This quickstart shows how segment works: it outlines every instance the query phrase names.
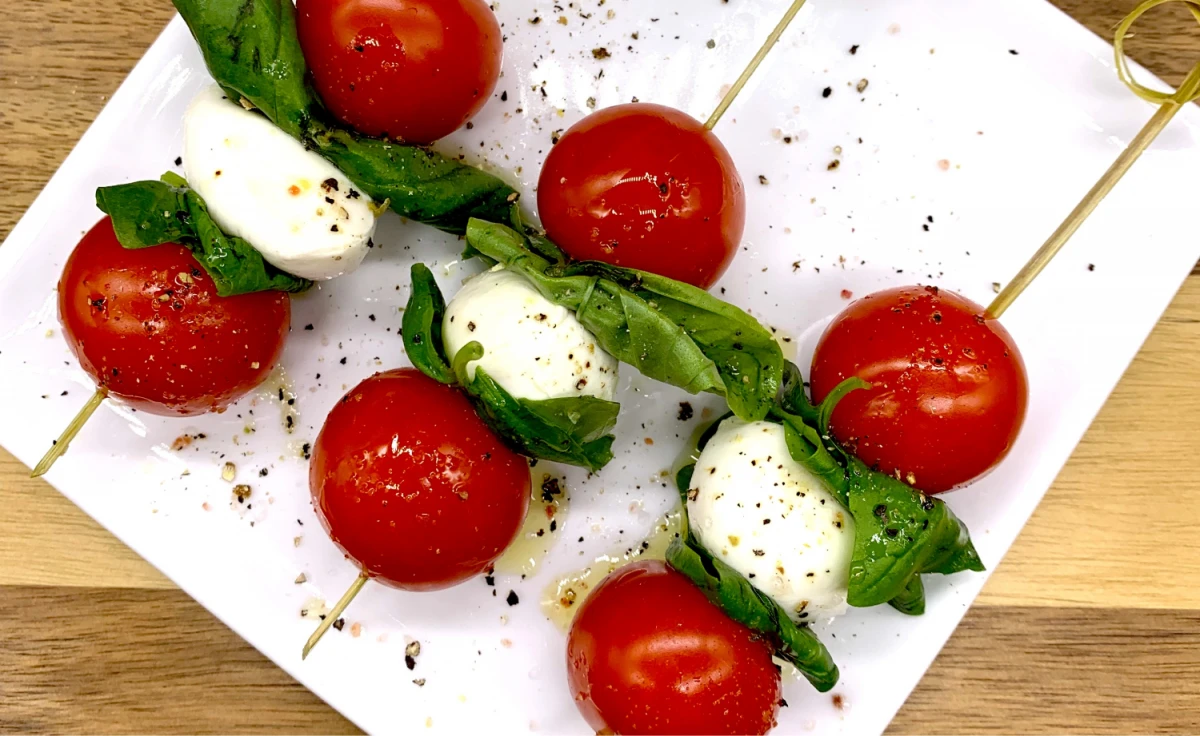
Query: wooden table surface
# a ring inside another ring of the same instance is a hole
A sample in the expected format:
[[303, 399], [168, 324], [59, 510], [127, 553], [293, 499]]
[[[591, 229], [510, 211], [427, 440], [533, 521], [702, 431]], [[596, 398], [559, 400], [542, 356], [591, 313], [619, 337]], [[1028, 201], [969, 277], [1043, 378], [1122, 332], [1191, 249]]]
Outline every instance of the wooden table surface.
[[[1200, 733], [1200, 464], [1200, 271], [1193, 272], [1032, 519], [932, 668], [892, 724], [891, 733]], [[301, 687], [52, 489], [0, 449], [0, 732], [353, 732], [352, 725]], [[72, 0], [7, 3], [0, 17], [0, 170], [5, 172], [5, 196], [0, 197], [0, 239], [8, 232], [172, 14], [168, 0], [125, 0], [93, 8]], [[1200, 58], [1200, 29], [1182, 12], [1157, 11], [1130, 45], [1133, 57], [1175, 82]], [[1062, 8], [1104, 38], [1132, 5], [1131, 0], [1056, 0]]]

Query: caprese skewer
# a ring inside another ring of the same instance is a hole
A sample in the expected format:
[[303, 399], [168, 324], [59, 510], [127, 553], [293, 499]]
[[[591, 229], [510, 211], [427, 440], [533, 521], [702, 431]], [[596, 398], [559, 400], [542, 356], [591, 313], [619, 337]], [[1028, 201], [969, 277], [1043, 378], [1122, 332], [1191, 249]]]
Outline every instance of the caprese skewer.
[[[121, 223], [116, 229], [107, 217], [81, 242], [60, 283], [60, 314], [75, 353], [98, 384], [97, 392], [32, 472], [43, 475], [109, 392], [154, 412], [187, 414], [222, 409], [262, 381], [276, 362], [287, 324], [287, 296], [249, 293], [265, 289], [302, 290], [309, 280], [330, 279], [356, 269], [369, 249], [379, 209], [369, 194], [327, 159], [343, 157], [384, 180], [377, 189], [411, 195], [414, 181], [435, 190], [449, 179], [461, 192], [433, 192], [428, 198], [441, 200], [404, 206], [435, 221], [476, 200], [502, 200], [501, 213], [511, 205], [506, 188], [489, 176], [429, 154], [399, 156], [387, 142], [358, 142], [351, 135], [307, 119], [319, 104], [308, 95], [292, 4], [257, 3], [252, 11], [263, 23], [238, 25], [246, 36], [233, 43], [228, 31], [243, 8], [217, 2], [176, 2], [206, 52], [217, 80], [231, 83], [201, 90], [184, 114], [184, 169], [188, 180], [171, 175], [163, 182], [137, 182], [98, 192], [98, 204]], [[499, 30], [491, 11], [478, 0], [426, 9], [456, 21], [457, 34], [425, 36], [425, 55], [407, 55], [409, 66], [425, 64], [424, 78], [439, 70], [438, 105], [410, 93], [407, 110], [392, 110], [384, 131], [394, 133], [405, 120], [443, 121], [432, 137], [447, 133], [479, 110], [499, 74]], [[300, 25], [320, 62], [314, 72], [322, 82], [347, 59], [323, 33], [335, 3], [305, 2]], [[147, 290], [136, 298], [110, 291], [126, 286], [96, 268], [84, 276], [81, 268], [102, 246], [113, 259], [110, 273], [163, 263], [174, 256], [174, 270], [146, 280]], [[372, 63], [394, 75], [413, 72], [375, 54], [381, 47], [371, 29], [389, 10], [365, 3], [353, 13], [336, 14], [341, 23], [359, 24], [351, 44], [360, 56], [370, 44]], [[379, 112], [369, 85], [392, 84], [359, 63], [349, 87], [368, 86], [338, 107], [345, 117]], [[238, 63], [222, 55], [245, 42], [271, 46], [283, 56], [267, 66], [258, 47]], [[276, 309], [261, 309], [262, 317], [255, 325], [237, 321], [242, 304], [272, 301], [283, 306], [281, 330]], [[237, 360], [230, 352], [239, 342], [238, 334], [250, 334], [263, 360]], [[75, 293], [86, 276], [92, 312], [111, 312], [112, 320], [88, 314], [66, 295]], [[183, 341], [181, 335], [192, 321], [222, 327]], [[148, 337], [140, 348], [126, 332], [139, 316]], [[100, 354], [107, 336], [120, 339], [124, 354]], [[193, 239], [195, 258], [173, 242], [179, 235]], [[191, 379], [211, 363], [227, 367], [199, 381]], [[221, 346], [197, 357], [195, 339]], [[260, 340], [253, 330], [280, 332], [274, 341]], [[445, 63], [471, 74], [447, 78]], [[252, 366], [250, 378], [236, 375], [241, 364]], [[144, 300], [160, 298], [148, 310], [137, 307]], [[168, 286], [179, 273], [189, 281]], [[159, 372], [142, 365], [158, 359]], [[269, 111], [284, 127], [278, 127], [265, 116]], [[338, 85], [317, 83], [332, 93]], [[258, 267], [261, 258], [277, 270]], [[233, 100], [224, 89], [241, 90]], [[377, 95], [392, 103], [396, 95]], [[164, 356], [177, 352], [174, 364]], [[429, 45], [441, 37], [440, 49]]]
[[[654, 575], [666, 593], [686, 580], [729, 621], [716, 630], [745, 632], [776, 656], [790, 663], [820, 691], [830, 690], [839, 680], [838, 668], [809, 625], [844, 613], [849, 605], [862, 607], [888, 603], [907, 615], [924, 611], [922, 574], [983, 570], [966, 528], [942, 502], [869, 468], [827, 438], [825, 423], [838, 400], [862, 387], [854, 378], [834, 391], [827, 402], [817, 406], [807, 401], [798, 371], [789, 363], [788, 378], [769, 420], [747, 422], [732, 416], [717, 420], [701, 436], [692, 461], [677, 473], [684, 506], [685, 532], [668, 547], [666, 563], [646, 563], [655, 573], [625, 567], [614, 572], [584, 600], [568, 637], [568, 680], [580, 710], [593, 726], [623, 733], [655, 733], [677, 728], [712, 733], [764, 733], [775, 724], [770, 702], [755, 698], [733, 699], [714, 712], [707, 710], [722, 694], [723, 673], [753, 666], [757, 652], [727, 644], [707, 647], [708, 657], [700, 656], [708, 636], [692, 631], [697, 615], [662, 601], [612, 630], [591, 611], [633, 606], [627, 596], [635, 580]], [[768, 686], [748, 675], [749, 695]], [[695, 729], [692, 715], [704, 712], [709, 725]], [[680, 682], [713, 682], [713, 687], [679, 688]], [[653, 644], [658, 658], [641, 655]]]
[[366, 254], [376, 222], [371, 200], [354, 189], [346, 177], [321, 157], [309, 152], [261, 116], [232, 102], [214, 85], [197, 94], [184, 117], [185, 169], [192, 181], [167, 173], [161, 181], [136, 182], [97, 189], [97, 205], [107, 215], [83, 238], [68, 261], [59, 284], [59, 313], [67, 338], [81, 365], [97, 381], [97, 391], [33, 470], [34, 478], [46, 472], [109, 393], [152, 413], [187, 415], [222, 410], [263, 381], [277, 362], [288, 327], [290, 303], [286, 293], [308, 289], [312, 279], [328, 279], [354, 269]]

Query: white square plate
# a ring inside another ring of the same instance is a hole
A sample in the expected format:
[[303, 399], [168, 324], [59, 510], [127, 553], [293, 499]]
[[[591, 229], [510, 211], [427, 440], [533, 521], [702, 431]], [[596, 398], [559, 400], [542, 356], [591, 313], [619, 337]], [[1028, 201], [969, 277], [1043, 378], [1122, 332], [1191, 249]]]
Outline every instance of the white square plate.
[[[474, 266], [457, 262], [457, 239], [388, 216], [364, 268], [293, 301], [293, 332], [282, 361], [299, 400], [297, 431], [285, 435], [271, 387], [220, 415], [187, 420], [151, 417], [108, 402], [47, 477], [61, 491], [287, 671], [368, 731], [587, 732], [566, 691], [563, 635], [535, 605], [549, 581], [605, 553], [636, 545], [677, 498], [661, 477], [696, 424], [675, 419], [680, 393], [624, 371], [616, 461], [597, 478], [565, 473], [572, 502], [549, 559], [528, 579], [500, 573], [494, 589], [479, 580], [436, 594], [411, 594], [370, 585], [349, 610], [346, 629], [329, 635], [306, 663], [298, 655], [314, 623], [299, 616], [314, 597], [335, 600], [356, 575], [314, 522], [300, 446], [313, 439], [328, 409], [344, 391], [376, 370], [406, 363], [397, 333], [412, 261], [425, 260], [451, 292]], [[794, 339], [802, 367], [824, 323], [845, 304], [842, 296], [914, 281], [944, 285], [986, 304], [994, 284], [1011, 277], [1152, 112], [1115, 78], [1109, 47], [1041, 0], [811, 1], [718, 128], [747, 182], [749, 209], [745, 247], [720, 285], [726, 297]], [[1199, 116], [1190, 104], [1005, 320], [1026, 356], [1032, 401], [1023, 434], [1007, 462], [983, 481], [948, 497], [990, 568], [998, 563], [1198, 256], [1192, 187], [1168, 186], [1200, 171]], [[589, 97], [602, 107], [638, 97], [706, 116], [781, 13], [784, 0], [697, 3], [615, 0], [554, 11], [547, 1], [503, 0], [497, 11], [507, 35], [504, 77], [476, 123], [438, 146], [483, 161], [530, 193], [552, 134], [586, 115]], [[0, 249], [0, 442], [27, 465], [35, 462], [93, 389], [61, 339], [55, 312], [54, 286], [68, 252], [100, 215], [92, 203], [96, 186], [159, 176], [181, 154], [181, 112], [208, 77], [186, 27], [177, 18], [167, 27]], [[843, 671], [841, 711], [802, 681], [788, 682], [780, 732], [878, 733], [897, 711], [987, 578], [971, 574], [930, 579], [928, 614], [914, 620], [885, 607], [853, 611], [821, 631]], [[252, 505], [236, 505], [219, 468], [228, 459], [254, 490]], [[423, 644], [414, 672], [403, 663], [406, 636]], [[207, 437], [173, 451], [174, 438], [198, 432]], [[594, 60], [591, 49], [607, 47], [612, 58]], [[510, 588], [521, 596], [519, 606], [504, 603]]]

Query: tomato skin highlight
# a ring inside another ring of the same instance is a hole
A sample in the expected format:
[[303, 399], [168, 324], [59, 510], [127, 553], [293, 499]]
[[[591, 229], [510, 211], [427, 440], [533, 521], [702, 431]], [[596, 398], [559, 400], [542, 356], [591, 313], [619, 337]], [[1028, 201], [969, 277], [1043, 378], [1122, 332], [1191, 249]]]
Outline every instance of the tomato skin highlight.
[[58, 285], [58, 311], [67, 341], [83, 369], [103, 388], [138, 409], [153, 414], [187, 416], [222, 410], [264, 381], [280, 357], [290, 323], [290, 299], [284, 292], [261, 292], [229, 297], [218, 297], [215, 285], [187, 248], [173, 243], [133, 250], [120, 246], [109, 217], [104, 218], [85, 234], [68, 259]]
[[513, 541], [524, 519], [530, 499], [530, 474], [527, 460], [508, 449], [482, 422], [464, 393], [426, 377], [413, 367], [373, 374], [340, 399], [327, 418], [313, 448], [310, 469], [310, 487], [316, 512], [333, 541], [374, 580], [406, 590], [434, 590], [454, 585], [485, 570]]
[[428, 144], [458, 129], [482, 108], [495, 88], [501, 68], [502, 38], [498, 21], [484, 0], [297, 0], [297, 29], [300, 43], [312, 75], [314, 86], [329, 110], [342, 121], [367, 135], [388, 137], [411, 144]]
[[651, 272], [708, 289], [723, 275], [737, 251], [745, 226], [745, 191], [732, 158], [718, 138], [686, 113], [660, 105], [633, 102], [600, 110], [573, 125], [550, 151], [538, 180], [538, 209], [548, 236], [576, 260], [595, 260]]
[[983, 307], [953, 292], [933, 287], [906, 286], [878, 292], [853, 302], [829, 325], [816, 347], [811, 374], [813, 400], [820, 401], [844, 378], [855, 375], [873, 384], [871, 389], [853, 391], [842, 399], [832, 415], [830, 430], [837, 441], [871, 466], [898, 477], [927, 492], [938, 493], [957, 488], [987, 473], [1008, 454], [1022, 426], [1028, 401], [1028, 379], [1023, 360], [1009, 332], [995, 319], [986, 318]]
[[661, 561], [648, 560], [625, 566], [607, 576], [583, 602], [570, 629], [567, 650], [568, 683], [577, 706], [591, 727], [621, 734], [764, 734], [775, 725], [781, 702], [781, 678], [767, 643], [747, 628], [731, 620], [683, 575]]

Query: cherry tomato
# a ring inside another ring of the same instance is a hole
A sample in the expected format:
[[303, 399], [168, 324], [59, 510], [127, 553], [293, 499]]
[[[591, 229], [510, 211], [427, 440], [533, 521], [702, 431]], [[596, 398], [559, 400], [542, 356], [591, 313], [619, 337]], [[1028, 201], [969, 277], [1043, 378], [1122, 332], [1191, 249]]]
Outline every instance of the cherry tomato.
[[1027, 411], [1028, 383], [1024, 362], [1011, 336], [997, 320], [985, 317], [984, 308], [957, 294], [934, 287], [908, 286], [881, 291], [851, 303], [831, 324], [820, 339], [813, 360], [811, 382], [814, 399], [820, 401], [844, 378], [855, 375], [873, 384], [871, 389], [853, 391], [842, 399], [832, 415], [830, 428], [835, 438], [867, 464], [894, 475], [927, 492], [936, 493], [959, 487], [989, 471], [1011, 450]]
[[297, 27], [299, 40], [318, 94], [335, 116], [361, 132], [416, 144], [428, 144], [456, 130], [480, 110], [494, 90], [500, 71], [502, 52], [501, 30], [494, 15], [484, 0], [297, 0]]
[[401, 589], [432, 590], [451, 586], [485, 570], [515, 538], [525, 517], [530, 497], [530, 474], [527, 460], [505, 447], [480, 419], [463, 392], [430, 379], [411, 367], [374, 374], [345, 395], [330, 413], [314, 445], [310, 469], [310, 488], [319, 518], [335, 543], [372, 578]]
[[731, 157], [717, 137], [689, 115], [662, 105], [636, 103], [615, 106], [593, 113], [571, 127], [551, 150], [539, 177], [538, 202], [540, 217], [549, 237], [575, 259], [600, 261], [660, 274], [707, 289], [724, 273], [740, 244], [745, 222], [745, 190]]
[[579, 709], [592, 728], [620, 734], [763, 734], [775, 725], [781, 701], [781, 679], [768, 644], [750, 630], [729, 618], [685, 577], [660, 561], [643, 561], [620, 568], [602, 581], [580, 606], [569, 633], [567, 656], [569, 686]]
[[192, 415], [221, 410], [260, 384], [272, 370], [282, 351], [290, 320], [290, 300], [283, 292], [262, 292], [230, 297], [218, 297], [215, 285], [187, 248], [172, 243], [141, 249], [125, 249], [118, 243], [110, 218], [104, 217], [80, 241], [66, 263], [58, 287], [58, 310], [68, 343], [84, 369], [101, 386], [140, 410], [163, 415]]

